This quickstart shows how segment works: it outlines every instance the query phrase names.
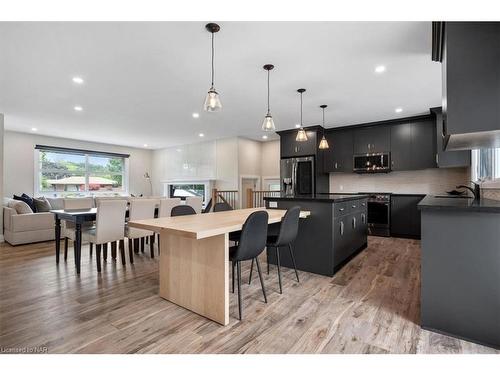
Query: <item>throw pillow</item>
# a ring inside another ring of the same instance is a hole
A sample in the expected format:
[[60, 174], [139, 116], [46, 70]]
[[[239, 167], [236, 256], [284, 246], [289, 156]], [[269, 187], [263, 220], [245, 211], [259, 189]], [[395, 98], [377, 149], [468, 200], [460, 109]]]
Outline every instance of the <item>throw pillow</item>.
[[52, 209], [50, 204], [48, 200], [44, 197], [41, 197], [37, 198], [33, 198], [34, 203], [36, 208], [36, 212], [48, 212]]
[[18, 215], [19, 214], [28, 214], [33, 213], [33, 211], [26, 202], [22, 201], [23, 200], [18, 200], [18, 201], [12, 204], [11, 208], [15, 209]]
[[15, 195], [14, 194], [13, 199], [25, 202], [31, 209], [34, 212], [36, 212], [36, 209], [32, 198], [27, 195], [27, 194], [24, 193], [20, 196]]

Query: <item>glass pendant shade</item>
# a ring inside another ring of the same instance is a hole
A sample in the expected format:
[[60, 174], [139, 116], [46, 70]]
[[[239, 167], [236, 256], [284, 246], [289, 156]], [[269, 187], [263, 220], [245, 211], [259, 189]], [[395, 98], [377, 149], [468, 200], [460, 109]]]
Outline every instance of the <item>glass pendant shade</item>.
[[308, 140], [308, 138], [306, 132], [303, 128], [300, 128], [298, 131], [296, 138], [296, 141], [299, 142], [304, 142]]
[[275, 127], [273, 119], [270, 113], [268, 113], [265, 117], [265, 118], [262, 125], [262, 130], [268, 132], [277, 130], [275, 128]]
[[319, 144], [319, 149], [328, 149], [329, 147], [328, 141], [326, 139], [324, 135], [323, 136]]
[[204, 104], [204, 110], [210, 112], [216, 112], [221, 110], [222, 106], [221, 102], [220, 101], [219, 95], [212, 86], [206, 96]]

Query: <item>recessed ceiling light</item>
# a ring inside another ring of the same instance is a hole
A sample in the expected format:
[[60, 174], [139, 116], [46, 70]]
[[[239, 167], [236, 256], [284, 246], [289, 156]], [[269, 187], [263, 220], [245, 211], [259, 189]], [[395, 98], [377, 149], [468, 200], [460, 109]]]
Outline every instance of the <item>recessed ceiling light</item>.
[[199, 113], [193, 113], [192, 116], [194, 118], [199, 118]]
[[36, 127], [32, 127], [31, 129], [34, 133], [35, 132], [38, 130]]
[[79, 77], [73, 77], [72, 80], [74, 83], [79, 84], [83, 84], [84, 82], [83, 78]]
[[147, 147], [148, 147], [148, 144], [145, 144], [142, 146]]
[[295, 125], [296, 128], [300, 128], [302, 126], [299, 124], [295, 124]]
[[401, 108], [396, 108], [395, 111], [396, 113], [400, 113], [404, 110]]
[[386, 71], [386, 67], [384, 65], [380, 65], [376, 67], [375, 70], [376, 73], [382, 73]]
[[268, 139], [268, 136], [267, 135], [263, 135], [262, 138], [264, 139]]
[[84, 109], [80, 106], [74, 106], [74, 110], [77, 111], [81, 111]]
[[199, 133], [199, 137], [204, 137], [204, 133]]

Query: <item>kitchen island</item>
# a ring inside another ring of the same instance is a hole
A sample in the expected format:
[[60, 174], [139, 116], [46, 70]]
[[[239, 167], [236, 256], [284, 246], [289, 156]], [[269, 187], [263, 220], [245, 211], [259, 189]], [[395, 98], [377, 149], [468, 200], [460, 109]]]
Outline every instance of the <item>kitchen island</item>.
[[421, 211], [422, 230], [421, 255], [421, 327], [427, 329], [496, 348], [500, 349], [500, 201], [484, 199], [476, 200], [469, 198], [443, 198], [428, 195], [417, 205]]
[[[360, 251], [367, 247], [367, 202], [368, 196], [363, 194], [318, 194], [314, 195], [269, 197], [264, 199], [268, 208], [287, 209], [294, 206], [300, 206], [301, 210], [311, 212], [307, 221], [300, 221], [298, 235], [293, 245], [297, 268], [300, 270], [328, 276], [332, 276]], [[287, 252], [283, 251], [280, 255], [280, 262], [282, 266], [293, 268], [292, 260]], [[270, 264], [276, 264], [276, 253], [271, 251], [267, 254]]]

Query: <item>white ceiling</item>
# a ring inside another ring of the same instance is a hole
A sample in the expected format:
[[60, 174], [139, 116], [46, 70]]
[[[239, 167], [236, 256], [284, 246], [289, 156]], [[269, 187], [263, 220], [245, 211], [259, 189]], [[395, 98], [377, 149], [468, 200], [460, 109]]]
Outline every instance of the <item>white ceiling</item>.
[[[200, 141], [198, 133], [203, 132], [206, 140], [238, 135], [261, 140], [261, 124], [266, 111], [266, 74], [261, 65], [272, 63], [277, 67], [271, 73], [271, 110], [278, 130], [292, 128], [299, 120], [299, 99], [296, 89], [304, 86], [304, 125], [321, 124], [320, 104], [327, 104], [326, 127], [332, 127], [427, 113], [430, 106], [440, 106], [441, 88], [440, 65], [431, 61], [431, 22], [220, 22], [221, 30], [216, 36], [216, 71], [215, 86], [221, 96], [223, 111], [218, 113], [205, 113], [201, 108], [210, 83], [210, 35], [201, 22], [149, 22], [89, 23], [0, 23], [0, 111], [5, 114], [6, 129], [28, 132], [35, 126], [40, 134], [140, 147], [147, 143], [151, 149]], [[384, 74], [374, 74], [374, 67], [381, 64], [388, 68]], [[85, 84], [78, 86], [71, 81], [73, 76], [83, 76]], [[85, 109], [79, 113], [73, 110], [74, 105], [81, 105]], [[393, 112], [397, 106], [405, 110], [399, 114]], [[198, 112], [201, 118], [193, 119], [192, 112]]]

